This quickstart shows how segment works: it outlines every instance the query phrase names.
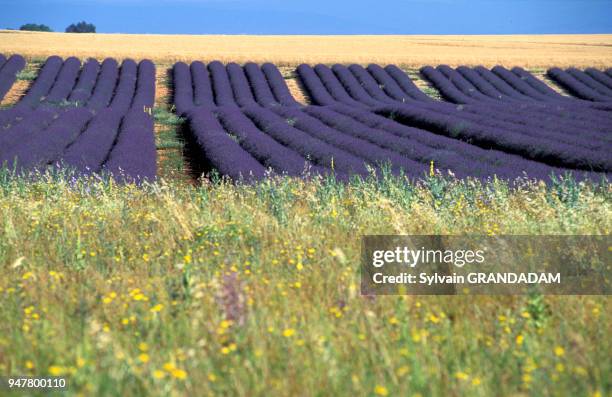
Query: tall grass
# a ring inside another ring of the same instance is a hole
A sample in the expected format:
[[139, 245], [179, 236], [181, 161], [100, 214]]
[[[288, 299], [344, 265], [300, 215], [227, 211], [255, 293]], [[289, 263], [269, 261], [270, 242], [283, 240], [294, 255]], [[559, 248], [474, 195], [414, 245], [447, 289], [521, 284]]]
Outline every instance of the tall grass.
[[143, 186], [119, 185], [103, 179], [76, 179], [52, 173], [34, 178], [17, 178], [5, 173], [0, 176], [0, 298], [0, 374], [68, 376], [69, 395], [341, 395], [573, 395], [610, 395], [610, 312], [607, 297], [362, 297], [359, 292], [360, 235], [375, 234], [609, 234], [612, 223], [611, 185], [590, 185], [560, 180], [551, 187], [526, 181], [511, 187], [504, 183], [448, 180], [437, 176], [416, 184], [391, 176], [342, 184], [330, 179], [272, 179], [256, 184], [232, 184], [220, 179], [197, 186], [161, 181]]

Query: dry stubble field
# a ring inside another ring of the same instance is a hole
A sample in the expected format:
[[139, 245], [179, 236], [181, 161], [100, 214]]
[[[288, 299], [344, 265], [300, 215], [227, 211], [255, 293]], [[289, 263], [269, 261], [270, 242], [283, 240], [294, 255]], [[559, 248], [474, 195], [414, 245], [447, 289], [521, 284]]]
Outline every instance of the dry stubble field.
[[397, 37], [277, 37], [78, 35], [0, 32], [0, 52], [28, 55], [28, 68], [3, 105], [13, 104], [28, 87], [42, 60], [49, 55], [155, 59], [158, 71], [155, 115], [161, 182], [138, 189], [95, 180], [72, 183], [57, 174], [32, 182], [0, 173], [0, 374], [67, 376], [73, 395], [409, 395], [607, 396], [611, 391], [610, 307], [608, 297], [394, 297], [364, 298], [359, 295], [360, 234], [609, 234], [612, 227], [611, 185], [560, 184], [549, 188], [528, 182], [515, 190], [497, 182], [486, 185], [432, 177], [417, 186], [394, 177], [346, 185], [332, 180], [301, 181], [283, 177], [252, 186], [205, 180], [198, 184], [188, 175], [177, 130], [181, 122], [171, 111], [171, 82], [167, 73], [174, 60], [270, 61], [286, 65], [282, 70], [295, 95], [302, 95], [292, 70], [298, 62], [398, 63], [433, 97], [438, 93], [417, 76], [418, 66], [438, 63], [525, 66], [536, 72], [550, 66], [612, 66], [611, 36]]
[[40, 57], [53, 55], [90, 57], [143, 58], [166, 62], [201, 60], [218, 60], [228, 62], [272, 62], [276, 64], [294, 66], [300, 63], [393, 63], [405, 67], [418, 67], [429, 64], [470, 65], [493, 66], [497, 64], [508, 66], [519, 65], [530, 68], [540, 68], [552, 66], [600, 67], [612, 65], [612, 35], [518, 35], [496, 36], [298, 36], [150, 35], [96, 34], [67, 35], [60, 33], [45, 33], [0, 31], [0, 52]]

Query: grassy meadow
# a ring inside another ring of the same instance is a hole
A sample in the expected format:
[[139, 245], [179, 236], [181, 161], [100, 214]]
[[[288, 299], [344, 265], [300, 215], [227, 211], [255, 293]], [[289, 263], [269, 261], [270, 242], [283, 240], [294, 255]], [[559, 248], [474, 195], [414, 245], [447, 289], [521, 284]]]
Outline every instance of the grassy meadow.
[[437, 175], [415, 184], [395, 176], [340, 184], [332, 179], [304, 180], [283, 178], [246, 186], [213, 179], [196, 186], [170, 180], [138, 188], [96, 179], [86, 182], [50, 174], [29, 181], [4, 174], [0, 178], [0, 214], [2, 220], [0, 298], [0, 373], [18, 375], [59, 375], [69, 377], [69, 395], [335, 395], [349, 393], [356, 395], [458, 396], [463, 395], [606, 396], [611, 392], [610, 311], [607, 297], [572, 296], [438, 297], [415, 296], [363, 297], [359, 289], [360, 236], [366, 234], [609, 234], [612, 226], [611, 185], [590, 185], [564, 181], [549, 187], [526, 181], [511, 189], [503, 182], [455, 181]]

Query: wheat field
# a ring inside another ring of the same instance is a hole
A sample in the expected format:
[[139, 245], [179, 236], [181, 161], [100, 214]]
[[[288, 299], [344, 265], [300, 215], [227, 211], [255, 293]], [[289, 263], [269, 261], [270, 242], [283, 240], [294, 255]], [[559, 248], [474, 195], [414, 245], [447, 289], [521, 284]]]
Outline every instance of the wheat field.
[[86, 57], [147, 58], [160, 62], [203, 60], [271, 62], [281, 65], [295, 65], [301, 63], [394, 63], [404, 67], [419, 67], [426, 64], [473, 65], [493, 66], [498, 64], [506, 66], [519, 65], [530, 68], [544, 68], [552, 66], [607, 67], [612, 66], [612, 35], [531, 35], [477, 36], [296, 36], [186, 35], [106, 34], [77, 34], [24, 32], [0, 30], [0, 53], [19, 53], [33, 58], [53, 55]]

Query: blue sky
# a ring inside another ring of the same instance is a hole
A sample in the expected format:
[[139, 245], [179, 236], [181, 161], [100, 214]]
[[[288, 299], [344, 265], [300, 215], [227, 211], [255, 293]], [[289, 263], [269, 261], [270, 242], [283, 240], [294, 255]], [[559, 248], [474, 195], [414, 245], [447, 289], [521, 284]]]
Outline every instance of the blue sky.
[[16, 28], [25, 23], [44, 23], [59, 32], [71, 23], [83, 20], [96, 24], [98, 32], [202, 34], [529, 34], [554, 33], [612, 33], [612, 0], [436, 0], [375, 0], [371, 1], [295, 0], [84, 0], [30, 0], [12, 1], [0, 0], [0, 28]]

